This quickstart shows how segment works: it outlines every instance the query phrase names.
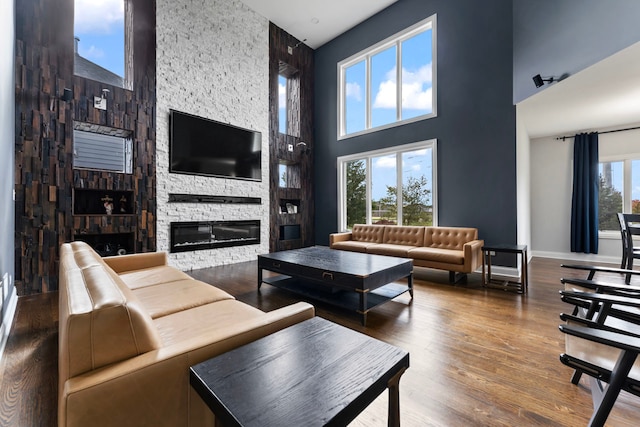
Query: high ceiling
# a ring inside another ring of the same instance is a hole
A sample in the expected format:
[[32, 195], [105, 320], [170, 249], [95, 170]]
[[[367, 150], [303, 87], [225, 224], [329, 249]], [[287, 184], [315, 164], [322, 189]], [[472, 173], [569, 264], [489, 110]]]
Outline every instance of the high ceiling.
[[396, 2], [398, 0], [241, 0], [246, 5], [295, 37], [299, 40], [306, 40], [305, 44], [313, 49], [317, 48], [365, 20], [383, 9]]
[[555, 83], [519, 104], [519, 113], [521, 113], [530, 138], [571, 135], [585, 131], [594, 131], [614, 127], [626, 127], [640, 124], [640, 42], [639, 42], [560, 82]]

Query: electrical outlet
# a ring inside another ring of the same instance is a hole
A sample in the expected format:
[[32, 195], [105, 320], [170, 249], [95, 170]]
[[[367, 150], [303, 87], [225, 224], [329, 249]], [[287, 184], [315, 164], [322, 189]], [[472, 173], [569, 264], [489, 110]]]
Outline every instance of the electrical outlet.
[[294, 147], [293, 144], [288, 144], [288, 146], [287, 147], [289, 152], [293, 152], [294, 151]]
[[292, 55], [293, 53], [293, 48], [290, 46], [288, 46], [287, 49], [289, 55]]

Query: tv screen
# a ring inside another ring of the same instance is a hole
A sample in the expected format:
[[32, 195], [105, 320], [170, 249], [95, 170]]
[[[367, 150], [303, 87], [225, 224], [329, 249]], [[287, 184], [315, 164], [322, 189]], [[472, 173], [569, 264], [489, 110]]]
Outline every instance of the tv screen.
[[177, 111], [170, 110], [170, 172], [199, 175], [261, 181], [261, 133], [189, 114]]

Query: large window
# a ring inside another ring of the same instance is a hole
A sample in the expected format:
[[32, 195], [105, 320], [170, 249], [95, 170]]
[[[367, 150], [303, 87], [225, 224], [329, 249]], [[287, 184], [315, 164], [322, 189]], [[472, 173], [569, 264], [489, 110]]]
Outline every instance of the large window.
[[436, 19], [435, 15], [339, 63], [338, 68], [339, 94], [338, 99], [339, 123], [338, 138], [340, 139], [435, 116], [436, 112], [436, 95], [435, 72], [436, 68], [435, 39], [435, 31]]
[[617, 215], [618, 212], [631, 213], [640, 213], [640, 159], [628, 158], [624, 159], [607, 161], [599, 163], [599, 231], [619, 231], [619, 226]]
[[339, 229], [344, 230], [351, 229], [354, 224], [375, 224], [436, 225], [436, 140], [430, 140], [386, 149], [346, 156], [338, 158], [339, 208]]
[[131, 0], [74, 0], [74, 32], [75, 40], [74, 73], [82, 77], [129, 89], [132, 89], [132, 30], [131, 26], [132, 14]]

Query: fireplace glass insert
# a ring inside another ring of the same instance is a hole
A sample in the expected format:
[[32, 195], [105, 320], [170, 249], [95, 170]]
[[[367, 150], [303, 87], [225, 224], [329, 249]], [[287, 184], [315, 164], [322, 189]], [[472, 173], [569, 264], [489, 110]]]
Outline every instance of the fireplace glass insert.
[[182, 252], [243, 245], [260, 244], [260, 220], [244, 220], [242, 221], [210, 221], [188, 222], [171, 222], [171, 252]]

